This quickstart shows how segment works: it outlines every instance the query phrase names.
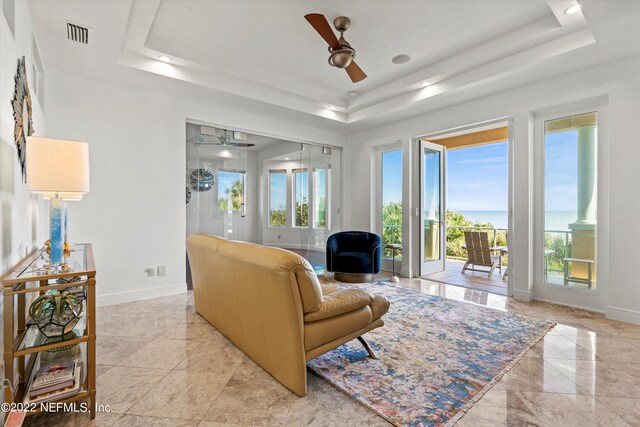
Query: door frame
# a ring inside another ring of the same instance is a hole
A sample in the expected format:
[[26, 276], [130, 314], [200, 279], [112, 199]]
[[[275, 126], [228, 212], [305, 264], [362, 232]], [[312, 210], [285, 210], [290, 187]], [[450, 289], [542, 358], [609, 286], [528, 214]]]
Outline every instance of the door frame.
[[[455, 126], [442, 130], [425, 134], [411, 138], [411, 153], [418, 153], [416, 157], [411, 160], [412, 167], [419, 171], [421, 162], [420, 143], [422, 139], [435, 137], [455, 132], [470, 131], [480, 127], [504, 123], [508, 130], [507, 140], [508, 162], [508, 193], [507, 208], [508, 216], [507, 225], [508, 229], [507, 242], [509, 249], [509, 273], [507, 277], [507, 296], [512, 297], [514, 284], [512, 268], [518, 258], [522, 256], [517, 250], [514, 240], [518, 238], [513, 214], [515, 201], [514, 192], [515, 171], [514, 166], [514, 149], [515, 143], [514, 139], [515, 131], [514, 125], [515, 115], [509, 115], [480, 122]], [[413, 190], [411, 199], [413, 208], [410, 213], [412, 225], [412, 230], [421, 230], [420, 216], [421, 202], [421, 183]], [[413, 256], [413, 277], [421, 277], [421, 253]], [[421, 245], [421, 238], [419, 232], [413, 232], [411, 238], [412, 245], [417, 248]], [[446, 230], [446, 212], [445, 214], [445, 232]], [[524, 233], [525, 229], [519, 232]]]
[[[445, 271], [446, 259], [446, 159], [446, 147], [433, 143], [424, 140], [420, 140], [419, 149], [419, 162], [420, 166], [419, 171], [420, 180], [418, 188], [420, 202], [418, 206], [419, 212], [419, 249], [418, 253], [420, 261], [420, 267], [419, 271], [421, 276]], [[423, 198], [424, 194], [423, 187], [426, 169], [424, 162], [424, 149], [435, 151], [440, 153], [439, 166], [440, 166], [439, 175], [440, 180], [439, 199], [440, 220], [439, 239], [440, 260], [425, 261], [424, 246], [424, 223], [425, 219], [424, 214]]]

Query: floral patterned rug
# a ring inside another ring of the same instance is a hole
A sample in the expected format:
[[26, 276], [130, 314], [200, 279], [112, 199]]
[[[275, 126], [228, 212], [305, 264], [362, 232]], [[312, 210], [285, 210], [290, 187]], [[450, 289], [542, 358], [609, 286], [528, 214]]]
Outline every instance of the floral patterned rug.
[[383, 318], [385, 325], [364, 335], [379, 356], [378, 360], [371, 359], [356, 339], [307, 363], [308, 367], [346, 393], [394, 424], [400, 426], [431, 426], [452, 425], [522, 357], [524, 353], [546, 334], [556, 324], [479, 306], [428, 295], [387, 283], [382, 282], [375, 284], [358, 284], [353, 287], [363, 288], [373, 293], [385, 295], [391, 302], [390, 310]]

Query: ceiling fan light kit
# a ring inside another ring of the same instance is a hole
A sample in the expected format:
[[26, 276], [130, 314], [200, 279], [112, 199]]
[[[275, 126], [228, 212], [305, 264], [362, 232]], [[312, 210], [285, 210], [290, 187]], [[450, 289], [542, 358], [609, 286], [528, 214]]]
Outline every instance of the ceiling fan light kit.
[[328, 59], [329, 65], [341, 69], [345, 69], [353, 83], [359, 82], [367, 77], [367, 76], [354, 61], [356, 54], [356, 50], [344, 39], [344, 33], [349, 27], [351, 22], [349, 18], [342, 16], [336, 18], [333, 22], [335, 28], [340, 34], [339, 39], [334, 33], [325, 17], [321, 14], [313, 13], [305, 15], [305, 18], [328, 44], [330, 55]]

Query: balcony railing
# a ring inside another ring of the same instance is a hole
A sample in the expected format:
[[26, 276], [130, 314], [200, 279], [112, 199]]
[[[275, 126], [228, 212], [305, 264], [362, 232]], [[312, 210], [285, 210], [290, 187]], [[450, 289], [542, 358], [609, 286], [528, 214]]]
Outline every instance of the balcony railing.
[[[507, 246], [507, 237], [508, 228], [488, 227], [464, 226], [448, 226], [446, 239], [447, 245], [447, 258], [451, 259], [466, 260], [466, 252], [462, 247], [464, 244], [464, 231], [484, 231], [488, 232], [492, 246]], [[563, 259], [571, 256], [571, 231], [567, 230], [545, 230], [545, 255], [549, 273], [554, 273], [563, 274]], [[401, 225], [383, 225], [383, 245], [402, 242]], [[390, 250], [383, 250], [383, 257], [390, 259], [392, 255]], [[508, 265], [508, 253], [503, 256], [503, 265]], [[402, 257], [401, 250], [396, 250], [396, 258]]]
[[[569, 257], [571, 253], [571, 231], [567, 230], [545, 230], [545, 251], [546, 263], [548, 267], [548, 272], [558, 273], [562, 276], [564, 266], [563, 259]], [[488, 231], [492, 246], [501, 246], [507, 244], [506, 237], [508, 230], [504, 228], [488, 227], [462, 226], [449, 226], [447, 229], [447, 256], [450, 258], [464, 260], [466, 259], [466, 253], [462, 254], [455, 249], [464, 245], [464, 238], [463, 231]], [[503, 257], [503, 264], [507, 266], [508, 260], [508, 256]], [[457, 230], [461, 236], [452, 237], [452, 231], [454, 234]]]

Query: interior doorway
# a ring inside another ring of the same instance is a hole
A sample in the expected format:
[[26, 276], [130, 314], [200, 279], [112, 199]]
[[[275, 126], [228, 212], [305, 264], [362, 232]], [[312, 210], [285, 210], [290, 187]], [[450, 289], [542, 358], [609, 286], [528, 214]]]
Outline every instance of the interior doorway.
[[[186, 238], [191, 234], [204, 234], [287, 249], [306, 258], [317, 272], [324, 272], [326, 237], [342, 228], [342, 152], [340, 148], [302, 143], [230, 129], [197, 121], [186, 121], [185, 201], [186, 205]], [[186, 281], [189, 290], [191, 282], [190, 265], [186, 258]]]
[[509, 295], [509, 281], [508, 261], [510, 232], [509, 135], [509, 122], [499, 122], [488, 125], [470, 127], [452, 132], [443, 132], [418, 138], [416, 142], [420, 175], [419, 227], [419, 254], [417, 267], [421, 277], [431, 280], [504, 295]]

